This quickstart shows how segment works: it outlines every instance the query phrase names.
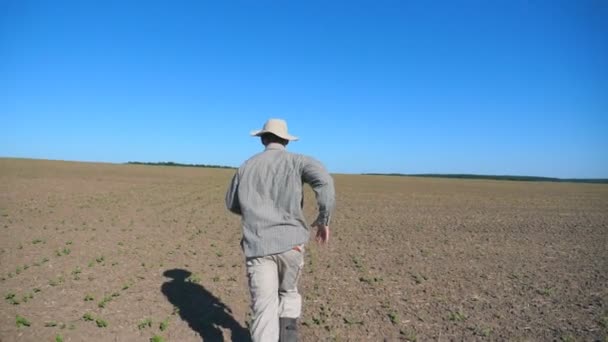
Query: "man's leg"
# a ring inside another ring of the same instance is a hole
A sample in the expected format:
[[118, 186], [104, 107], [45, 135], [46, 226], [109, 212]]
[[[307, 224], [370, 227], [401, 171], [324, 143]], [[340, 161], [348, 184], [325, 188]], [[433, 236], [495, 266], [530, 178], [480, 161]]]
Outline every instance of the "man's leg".
[[276, 259], [272, 256], [251, 258], [246, 261], [248, 280], [252, 303], [253, 319], [250, 329], [252, 340], [255, 342], [273, 342], [279, 340], [279, 300], [278, 296], [279, 286], [279, 280]]
[[303, 249], [299, 248], [282, 253], [278, 255], [279, 277], [279, 301], [280, 333], [280, 342], [286, 342], [297, 341], [297, 320], [301, 313], [302, 300], [297, 288], [300, 275], [304, 262]]

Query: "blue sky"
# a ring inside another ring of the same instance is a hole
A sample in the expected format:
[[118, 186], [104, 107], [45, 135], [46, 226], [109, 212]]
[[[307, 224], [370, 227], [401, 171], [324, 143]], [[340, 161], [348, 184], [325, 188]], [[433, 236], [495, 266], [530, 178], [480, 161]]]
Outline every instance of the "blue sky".
[[0, 156], [112, 162], [141, 161], [167, 161], [231, 165], [236, 166], [263, 147], [247, 133], [260, 128], [268, 117], [286, 118], [292, 133], [302, 139], [289, 145], [289, 150], [314, 156], [334, 172], [466, 173], [608, 178], [608, 2], [599, 0], [561, 1], [68, 1], [0, 0]]

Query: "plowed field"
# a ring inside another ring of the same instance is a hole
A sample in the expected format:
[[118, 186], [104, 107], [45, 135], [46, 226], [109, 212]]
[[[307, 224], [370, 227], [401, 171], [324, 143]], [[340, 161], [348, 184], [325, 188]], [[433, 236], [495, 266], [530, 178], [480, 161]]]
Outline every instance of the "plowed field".
[[[371, 176], [335, 175], [338, 208], [332, 223], [332, 240], [328, 248], [309, 243], [300, 289], [305, 300], [299, 327], [303, 341], [387, 341], [410, 340], [469, 341], [473, 340], [552, 341], [605, 341], [608, 337], [608, 185], [435, 179]], [[148, 341], [155, 335], [167, 341], [193, 341], [242, 340], [247, 333], [249, 298], [240, 241], [239, 217], [227, 213], [222, 200], [233, 170], [0, 159], [0, 341], [53, 341], [60, 336], [63, 341]], [[314, 217], [314, 195], [307, 189], [305, 203], [308, 220]]]

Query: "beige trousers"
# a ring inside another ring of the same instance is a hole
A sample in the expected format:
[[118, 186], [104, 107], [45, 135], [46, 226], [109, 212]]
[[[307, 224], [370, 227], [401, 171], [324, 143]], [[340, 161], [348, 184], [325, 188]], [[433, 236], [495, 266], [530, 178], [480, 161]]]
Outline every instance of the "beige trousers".
[[254, 342], [274, 342], [279, 340], [279, 317], [298, 318], [301, 312], [301, 297], [297, 289], [297, 285], [304, 262], [303, 247], [299, 250], [294, 249], [278, 254], [261, 257], [247, 258], [246, 262], [253, 318], [250, 328], [251, 337]]

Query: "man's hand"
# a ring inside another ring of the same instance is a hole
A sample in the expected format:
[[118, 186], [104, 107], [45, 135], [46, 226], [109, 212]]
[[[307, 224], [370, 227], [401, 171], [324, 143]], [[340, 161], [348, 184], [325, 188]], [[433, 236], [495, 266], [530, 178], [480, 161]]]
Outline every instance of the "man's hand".
[[329, 226], [321, 224], [316, 224], [315, 227], [317, 227], [316, 240], [319, 243], [323, 245], [323, 244], [327, 244], [329, 242], [330, 232]]

